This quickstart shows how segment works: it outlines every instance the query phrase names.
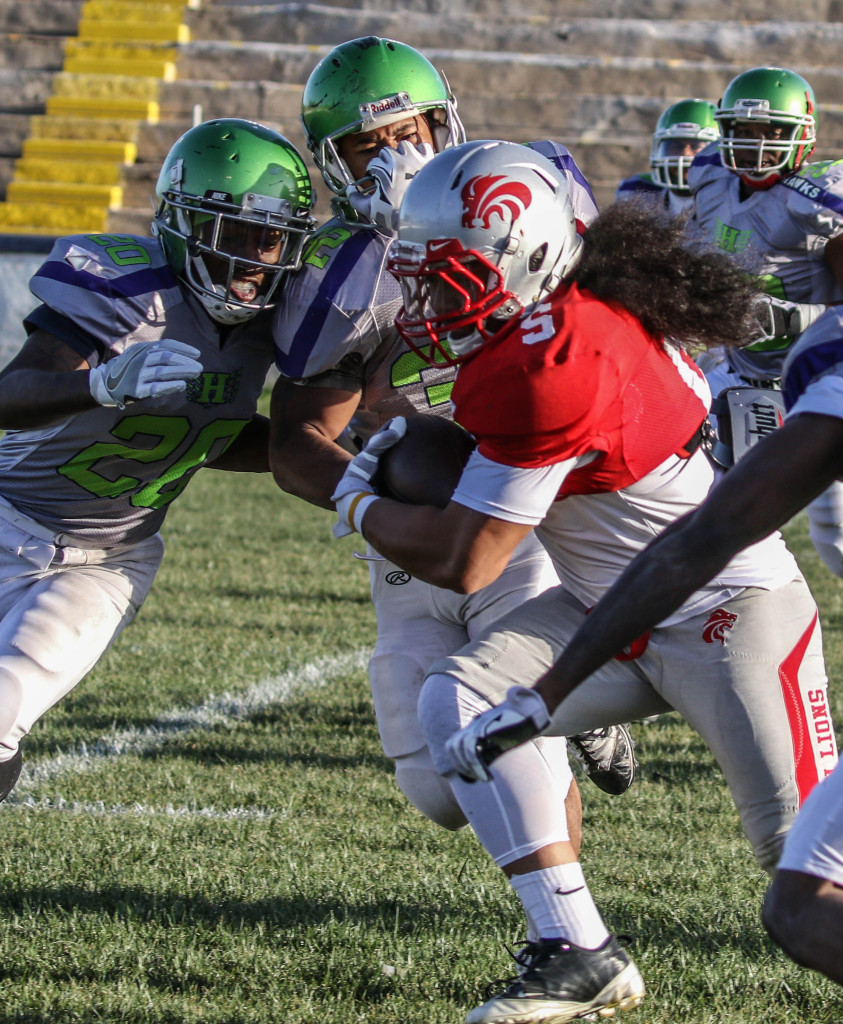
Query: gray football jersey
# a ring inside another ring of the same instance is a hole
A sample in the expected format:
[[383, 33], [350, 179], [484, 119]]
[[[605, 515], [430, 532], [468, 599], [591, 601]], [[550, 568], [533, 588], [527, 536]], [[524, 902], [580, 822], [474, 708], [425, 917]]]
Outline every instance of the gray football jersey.
[[362, 393], [353, 427], [364, 440], [392, 416], [424, 413], [450, 416], [450, 395], [456, 368], [433, 368], [404, 344], [393, 323], [402, 303], [400, 287], [385, 266], [390, 240], [369, 226], [350, 226], [332, 219], [310, 241], [305, 252], [302, 269], [290, 280], [282, 303], [276, 309], [273, 327], [278, 370], [286, 377], [350, 390], [355, 386], [331, 375], [339, 365], [358, 369], [357, 385]]
[[131, 346], [171, 337], [198, 348], [203, 372], [188, 384], [186, 392], [130, 403], [123, 409], [99, 406], [41, 429], [9, 431], [0, 442], [0, 494], [21, 511], [84, 547], [107, 547], [148, 537], [158, 530], [171, 501], [180, 494], [198, 468], [220, 456], [253, 415], [273, 357], [268, 313], [229, 329], [216, 324], [171, 272], [155, 239], [134, 236], [92, 235], [60, 238], [29, 285], [42, 304], [26, 319], [29, 329], [40, 327], [67, 342], [94, 366]]
[[843, 161], [806, 164], [799, 171], [766, 190], [757, 190], [741, 201], [739, 177], [722, 166], [716, 144], [712, 143], [694, 160], [689, 173], [689, 182], [694, 198], [694, 218], [706, 237], [727, 252], [752, 257], [752, 270], [765, 278], [765, 290], [776, 297], [803, 303], [832, 303], [843, 300], [843, 292], [823, 254], [828, 239], [843, 232]]

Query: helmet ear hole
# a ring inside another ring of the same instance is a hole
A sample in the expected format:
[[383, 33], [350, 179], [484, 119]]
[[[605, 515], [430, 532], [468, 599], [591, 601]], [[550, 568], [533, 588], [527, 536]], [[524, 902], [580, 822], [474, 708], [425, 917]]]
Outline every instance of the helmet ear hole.
[[544, 263], [548, 248], [547, 242], [543, 242], [538, 248], [533, 251], [528, 260], [528, 272], [535, 273], [539, 271]]

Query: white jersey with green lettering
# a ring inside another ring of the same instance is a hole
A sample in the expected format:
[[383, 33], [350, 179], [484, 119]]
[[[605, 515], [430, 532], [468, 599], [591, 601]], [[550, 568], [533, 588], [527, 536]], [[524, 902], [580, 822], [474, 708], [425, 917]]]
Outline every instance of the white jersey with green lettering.
[[9, 431], [0, 442], [0, 495], [27, 516], [68, 537], [67, 544], [99, 548], [138, 541], [157, 533], [170, 502], [181, 493], [196, 469], [220, 456], [253, 415], [273, 356], [267, 314], [230, 329], [214, 322], [168, 267], [157, 239], [136, 236], [82, 235], [60, 238], [29, 284], [40, 304], [24, 321], [29, 331], [41, 329], [67, 343], [94, 366], [134, 345], [171, 337], [198, 348], [203, 372], [183, 392], [127, 404], [125, 409], [100, 406], [39, 429]]
[[766, 190], [756, 190], [742, 200], [739, 177], [722, 165], [716, 143], [712, 143], [696, 157], [689, 171], [689, 183], [694, 199], [694, 218], [706, 237], [726, 252], [748, 259], [750, 268], [764, 279], [766, 292], [776, 297], [802, 303], [833, 303], [843, 300], [843, 290], [824, 258], [824, 248], [829, 239], [843, 232], [843, 160], [805, 164], [798, 171]]

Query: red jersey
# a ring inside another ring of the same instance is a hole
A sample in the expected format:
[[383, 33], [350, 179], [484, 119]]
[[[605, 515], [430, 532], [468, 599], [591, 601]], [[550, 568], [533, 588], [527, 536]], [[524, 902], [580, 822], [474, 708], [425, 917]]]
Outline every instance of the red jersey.
[[672, 454], [681, 454], [708, 414], [708, 390], [701, 372], [687, 355], [647, 333], [636, 318], [624, 310], [608, 305], [574, 283], [562, 286], [529, 313], [503, 329], [459, 369], [452, 395], [456, 420], [477, 438], [480, 452], [495, 462], [528, 468], [541, 467], [596, 451], [603, 454], [567, 475], [559, 496], [617, 491], [643, 478]]

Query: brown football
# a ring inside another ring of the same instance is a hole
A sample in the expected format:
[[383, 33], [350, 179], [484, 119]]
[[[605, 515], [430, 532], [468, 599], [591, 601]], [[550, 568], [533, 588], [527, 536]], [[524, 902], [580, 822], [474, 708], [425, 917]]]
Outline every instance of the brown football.
[[440, 416], [419, 414], [407, 418], [406, 434], [380, 458], [378, 470], [373, 481], [379, 494], [410, 504], [428, 504], [444, 508], [448, 503], [475, 444], [470, 434], [453, 422]]

